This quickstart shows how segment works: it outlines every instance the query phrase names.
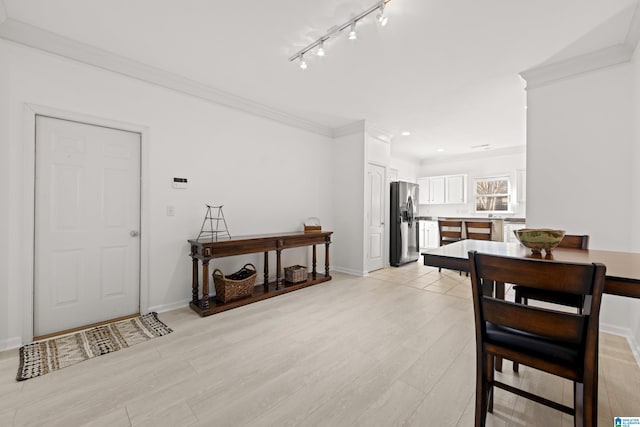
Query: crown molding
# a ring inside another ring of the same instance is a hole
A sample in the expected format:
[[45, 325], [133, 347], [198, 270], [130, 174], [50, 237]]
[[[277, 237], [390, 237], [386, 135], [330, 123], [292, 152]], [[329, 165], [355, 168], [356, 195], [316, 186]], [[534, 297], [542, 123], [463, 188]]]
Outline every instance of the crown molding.
[[333, 138], [337, 138], [347, 136], [361, 134], [367, 134], [372, 137], [380, 140], [386, 143], [390, 143], [393, 136], [389, 131], [371, 124], [365, 120], [358, 120], [344, 126], [333, 129]]
[[[292, 115], [276, 109], [189, 79], [94, 47], [7, 17], [0, 25], [0, 38], [11, 41], [129, 77], [196, 97], [217, 104], [313, 133], [332, 138], [335, 132], [333, 128]], [[0, 19], [3, 12], [3, 4], [0, 0]]]
[[1, 24], [6, 21], [8, 17], [6, 9], [6, 7], [3, 0], [0, 0], [0, 24]]
[[636, 5], [626, 37], [624, 43], [627, 47], [633, 51], [635, 51], [637, 45], [640, 40], [640, 3]]
[[393, 139], [393, 134], [387, 130], [367, 122], [365, 124], [366, 133], [370, 135], [370, 136], [386, 143], [390, 143]]
[[366, 124], [365, 120], [359, 120], [346, 125], [332, 129], [332, 137], [336, 138], [358, 134], [363, 134], [366, 130]]
[[625, 44], [619, 44], [610, 47], [547, 65], [533, 68], [519, 74], [527, 83], [527, 90], [547, 85], [557, 80], [623, 63], [629, 62], [633, 55], [634, 50]]

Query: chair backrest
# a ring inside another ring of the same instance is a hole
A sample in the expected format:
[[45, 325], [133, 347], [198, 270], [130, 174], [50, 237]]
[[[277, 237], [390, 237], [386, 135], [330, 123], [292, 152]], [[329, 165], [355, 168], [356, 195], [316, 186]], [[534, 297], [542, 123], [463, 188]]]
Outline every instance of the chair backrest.
[[483, 240], [491, 240], [492, 234], [492, 221], [465, 221], [466, 239]]
[[[485, 345], [484, 340], [487, 336], [487, 325], [507, 328], [535, 336], [542, 341], [574, 346], [578, 354], [585, 355], [584, 365], [572, 367], [562, 366], [552, 360], [528, 360], [530, 366], [572, 379], [577, 379], [584, 373], [597, 369], [597, 348], [600, 304], [605, 280], [605, 266], [601, 264], [582, 264], [558, 262], [550, 260], [514, 258], [481, 254], [471, 250], [469, 254], [475, 316], [478, 351]], [[495, 282], [514, 283], [551, 292], [563, 292], [584, 296], [583, 312], [579, 314], [519, 304], [491, 297], [489, 290]]]
[[589, 235], [565, 235], [558, 247], [562, 248], [566, 248], [579, 249], [587, 250], [589, 246]]
[[462, 240], [462, 221], [456, 220], [438, 220], [440, 239], [440, 246], [457, 241]]

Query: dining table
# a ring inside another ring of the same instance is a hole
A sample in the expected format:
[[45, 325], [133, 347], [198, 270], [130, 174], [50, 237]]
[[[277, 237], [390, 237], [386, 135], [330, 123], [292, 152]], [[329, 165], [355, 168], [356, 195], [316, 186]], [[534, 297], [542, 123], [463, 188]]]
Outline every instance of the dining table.
[[[547, 259], [564, 262], [585, 263], [603, 263], [606, 267], [606, 273], [604, 293], [614, 295], [635, 298], [640, 298], [640, 253], [612, 251], [605, 250], [556, 248], [549, 253], [535, 254], [528, 248], [519, 243], [466, 239], [422, 252], [424, 265], [466, 272], [471, 271], [468, 256], [469, 251], [476, 251], [480, 253], [509, 257]], [[504, 297], [504, 287], [495, 289], [496, 297]]]
[[[640, 253], [585, 249], [554, 248], [550, 253], [534, 253], [520, 243], [466, 239], [462, 240], [422, 252], [424, 266], [429, 266], [465, 272], [470, 272], [469, 252], [474, 251], [487, 254], [528, 259], [545, 259], [563, 262], [586, 263], [603, 263], [606, 267], [604, 293], [614, 295], [635, 298], [640, 298]], [[505, 284], [496, 282], [493, 293], [496, 298], [505, 299]], [[497, 371], [502, 371], [502, 358], [496, 358], [495, 367]]]

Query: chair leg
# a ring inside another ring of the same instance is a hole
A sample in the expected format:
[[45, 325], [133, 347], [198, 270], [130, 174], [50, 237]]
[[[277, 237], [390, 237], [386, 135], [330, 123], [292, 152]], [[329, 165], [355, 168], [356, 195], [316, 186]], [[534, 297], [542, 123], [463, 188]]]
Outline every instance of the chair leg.
[[492, 356], [485, 354], [478, 354], [476, 357], [476, 389], [475, 412], [475, 427], [485, 427], [488, 405], [489, 384], [487, 380], [487, 371], [488, 359], [493, 359]]
[[487, 376], [488, 390], [487, 395], [488, 393], [488, 399], [487, 410], [489, 413], [493, 413], [494, 389], [493, 385], [494, 379], [494, 368], [495, 370], [494, 361], [497, 359], [491, 354], [487, 359], [487, 370], [486, 372]]
[[585, 409], [583, 405], [584, 401], [584, 384], [574, 382], [574, 406], [575, 410], [574, 421], [574, 427], [585, 427]]
[[597, 426], [597, 407], [598, 403], [597, 394], [598, 392], [597, 381], [590, 378], [585, 378], [585, 383], [580, 383], [574, 382], [574, 406], [575, 410], [574, 423], [574, 427], [593, 427]]
[[[516, 290], [514, 301], [519, 304], [523, 304], [527, 305], [527, 302], [522, 297], [518, 291]], [[513, 371], [517, 373], [519, 372], [519, 363], [515, 361], [513, 361]]]

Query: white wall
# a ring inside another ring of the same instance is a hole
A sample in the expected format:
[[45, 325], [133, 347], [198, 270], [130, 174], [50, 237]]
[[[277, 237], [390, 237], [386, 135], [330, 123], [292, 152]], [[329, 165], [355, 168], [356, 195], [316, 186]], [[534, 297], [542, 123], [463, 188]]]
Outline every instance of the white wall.
[[[632, 64], [633, 96], [633, 102], [634, 102], [631, 119], [634, 126], [632, 130], [633, 134], [632, 165], [632, 186], [631, 190], [632, 208], [631, 235], [632, 245], [631, 250], [635, 252], [640, 252], [640, 223], [636, 220], [640, 214], [640, 166], [640, 129], [640, 52], [636, 49]], [[638, 347], [638, 352], [640, 352], [640, 301], [629, 301], [630, 321], [630, 326], [633, 338]], [[637, 357], [640, 364], [640, 353]]]
[[[32, 286], [25, 275], [31, 260], [20, 257], [31, 242], [23, 240], [21, 233], [30, 224], [25, 224], [23, 208], [25, 198], [33, 197], [32, 188], [25, 188], [23, 165], [32, 162], [23, 145], [24, 104], [28, 103], [148, 127], [149, 143], [142, 155], [148, 161], [148, 174], [145, 178], [148, 217], [150, 309], [161, 309], [184, 304], [191, 296], [191, 269], [187, 239], [197, 237], [207, 204], [222, 204], [232, 234], [240, 235], [301, 230], [303, 222], [309, 216], [321, 217], [323, 229], [333, 229], [333, 148], [331, 139], [303, 131], [113, 73], [0, 40], [0, 195], [3, 205], [0, 216], [0, 346], [12, 343], [23, 333], [22, 326], [28, 309], [24, 289]], [[241, 258], [228, 258], [214, 263], [230, 272], [248, 260], [260, 265], [262, 254]], [[288, 265], [309, 259], [304, 248], [284, 252], [283, 265]], [[173, 176], [189, 178], [189, 190], [175, 190], [170, 187]], [[175, 206], [175, 217], [165, 216], [168, 205]], [[340, 241], [350, 244], [350, 240], [340, 237]]]
[[[572, 76], [528, 90], [527, 191], [527, 225], [534, 227], [550, 227], [566, 229], [569, 233], [582, 233], [591, 235], [590, 248], [625, 251], [636, 249], [631, 231], [639, 213], [637, 206], [638, 193], [637, 176], [633, 171], [634, 157], [637, 153], [638, 140], [634, 140], [635, 121], [633, 84], [638, 72], [637, 66], [628, 63]], [[631, 314], [640, 309], [640, 301], [627, 298], [604, 295], [600, 324], [602, 329], [638, 337], [638, 330], [632, 331], [632, 321], [638, 317]]]
[[481, 152], [474, 155], [466, 155], [436, 160], [426, 160], [421, 163], [419, 171], [419, 177], [463, 174], [467, 174], [467, 204], [429, 205], [420, 205], [420, 216], [460, 216], [464, 217], [475, 216], [486, 216], [486, 214], [475, 214], [473, 186], [475, 178], [501, 175], [506, 175], [510, 177], [514, 197], [512, 199], [512, 214], [501, 214], [505, 217], [525, 217], [526, 203], [518, 203], [515, 191], [517, 186], [516, 171], [526, 168], [526, 156], [525, 147], [513, 149], [503, 150], [499, 152]]
[[353, 274], [361, 275], [365, 274], [364, 259], [364, 234], [363, 230], [364, 208], [365, 138], [364, 132], [336, 138], [333, 142], [333, 156], [331, 163], [333, 170], [333, 185], [334, 229], [335, 233], [332, 246], [334, 263], [333, 267], [337, 270]]
[[394, 157], [392, 156], [390, 160], [390, 168], [398, 170], [398, 180], [416, 183], [419, 175], [420, 163], [418, 160], [409, 160], [404, 158]]
[[0, 60], [0, 183], [6, 183], [0, 185], [0, 304], [0, 349], [16, 345], [6, 341], [10, 336], [8, 330], [9, 324], [8, 311], [5, 307], [8, 300], [8, 286], [9, 280], [8, 276], [9, 256], [11, 249], [8, 240], [9, 225], [8, 220], [9, 180], [9, 168], [10, 164], [9, 145], [9, 101], [9, 87], [1, 82], [8, 82], [9, 70], [9, 61]]
[[632, 118], [631, 65], [625, 64], [564, 79], [529, 91], [528, 126], [528, 226], [566, 229], [570, 233], [590, 235], [590, 247], [599, 249], [631, 250], [631, 240], [629, 232], [632, 216]]

